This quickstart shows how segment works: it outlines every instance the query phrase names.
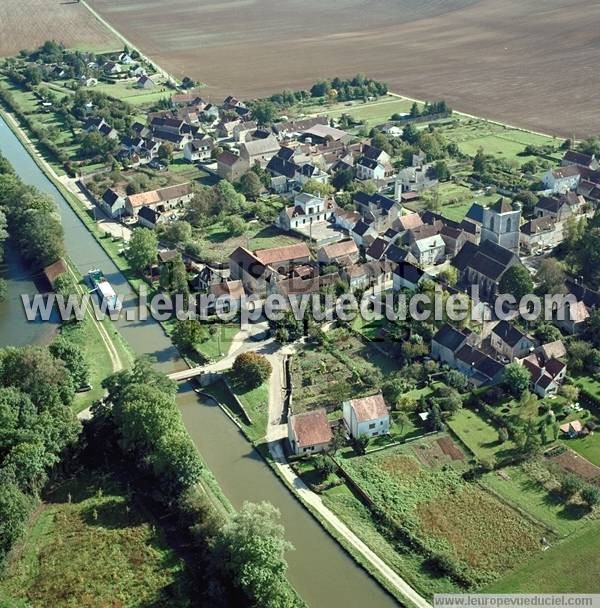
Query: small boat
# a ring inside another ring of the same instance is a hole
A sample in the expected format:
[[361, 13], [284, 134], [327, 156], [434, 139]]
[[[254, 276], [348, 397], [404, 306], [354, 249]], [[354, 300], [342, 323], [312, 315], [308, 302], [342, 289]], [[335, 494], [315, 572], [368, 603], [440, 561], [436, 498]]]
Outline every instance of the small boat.
[[122, 304], [111, 285], [100, 269], [91, 269], [88, 273], [89, 279], [94, 291], [96, 291], [101, 302], [106, 302], [106, 306], [110, 311], [122, 309]]

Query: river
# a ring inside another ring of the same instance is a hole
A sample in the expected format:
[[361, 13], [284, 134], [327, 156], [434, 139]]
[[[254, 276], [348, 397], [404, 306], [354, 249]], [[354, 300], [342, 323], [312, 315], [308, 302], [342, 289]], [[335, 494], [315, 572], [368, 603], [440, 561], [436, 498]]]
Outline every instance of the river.
[[[187, 382], [179, 390], [178, 405], [187, 429], [206, 463], [235, 507], [239, 508], [245, 500], [256, 502], [266, 499], [280, 510], [287, 537], [296, 549], [288, 554], [289, 571], [288, 576], [293, 585], [312, 608], [330, 608], [334, 606], [369, 608], [388, 607], [398, 605], [321, 527], [285, 487], [220, 408], [210, 402], [199, 399]], [[136, 306], [137, 298], [118, 269], [59, 192], [36, 164], [0, 116], [0, 151], [11, 163], [23, 181], [50, 195], [56, 200], [65, 231], [67, 253], [82, 275], [94, 267], [100, 268], [119, 294], [125, 296], [124, 307]], [[152, 355], [157, 358], [159, 368], [166, 372], [186, 367], [160, 326], [153, 318], [145, 321], [128, 322], [123, 319], [114, 323], [135, 353]], [[14, 279], [10, 283], [9, 302], [0, 309], [2, 316], [0, 327], [3, 338], [1, 344], [13, 338], [18, 345], [41, 339], [48, 328], [41, 324], [33, 325], [24, 323], [22, 307], [16, 305], [15, 295], [34, 288], [27, 274], [11, 267]], [[11, 334], [13, 325], [18, 328]]]

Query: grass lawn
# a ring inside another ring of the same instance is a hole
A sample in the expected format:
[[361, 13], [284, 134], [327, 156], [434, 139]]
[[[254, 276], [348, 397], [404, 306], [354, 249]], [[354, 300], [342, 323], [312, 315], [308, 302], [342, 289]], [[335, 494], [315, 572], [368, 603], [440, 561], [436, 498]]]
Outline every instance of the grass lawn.
[[136, 88], [133, 81], [118, 81], [114, 83], [99, 83], [90, 90], [99, 91], [116, 98], [136, 106], [155, 103], [161, 99], [171, 95], [173, 91], [161, 85], [157, 85], [154, 89], [148, 91]]
[[382, 123], [389, 121], [392, 115], [396, 113], [408, 113], [414, 103], [406, 99], [394, 96], [385, 96], [374, 101], [365, 103], [361, 101], [355, 101], [343, 103], [338, 103], [327, 106], [314, 105], [301, 108], [304, 114], [317, 114], [326, 115], [334, 118], [338, 118], [343, 114], [347, 114], [357, 121], [365, 120], [369, 128]]
[[448, 422], [448, 426], [475, 455], [479, 459], [495, 461], [498, 456], [500, 456], [514, 448], [514, 444], [510, 441], [500, 444], [499, 442], [497, 429], [471, 410], [464, 408], [456, 413]]
[[273, 226], [266, 226], [257, 222], [249, 224], [246, 234], [236, 236], [232, 236], [228, 228], [221, 222], [217, 221], [213, 223], [201, 237], [201, 243], [204, 251], [215, 261], [225, 261], [238, 246], [247, 247], [252, 250], [264, 249], [296, 244], [302, 241], [297, 237], [285, 234]]
[[186, 606], [183, 565], [167, 544], [155, 521], [139, 508], [119, 484], [110, 478], [83, 473], [77, 478], [64, 483], [49, 494], [35, 514], [23, 540], [16, 545], [9, 557], [0, 589], [0, 597], [26, 600], [32, 608], [60, 607], [67, 608], [89, 608], [99, 606]]
[[226, 376], [230, 387], [243, 406], [245, 410], [252, 420], [252, 424], [248, 423], [247, 419], [224, 381], [220, 380], [202, 389], [202, 391], [214, 397], [217, 401], [226, 406], [240, 424], [248, 438], [256, 443], [265, 437], [268, 421], [268, 382], [255, 389], [248, 390], [237, 385], [230, 371]]
[[211, 334], [208, 340], [197, 345], [196, 350], [207, 357], [212, 360], [216, 360], [220, 359], [227, 354], [234, 338], [240, 330], [239, 324], [222, 324], [218, 323], [214, 325], [216, 332]]
[[597, 593], [600, 574], [600, 522], [596, 521], [577, 534], [553, 546], [545, 552], [540, 552], [525, 565], [484, 590], [488, 593], [524, 593], [528, 592], [543, 593]]
[[598, 399], [600, 399], [600, 381], [590, 376], [584, 375], [579, 375], [574, 377], [574, 383], [581, 388], [589, 392]]
[[563, 443], [600, 468], [600, 436], [597, 432], [589, 434], [588, 436], [574, 439], [564, 440]]
[[584, 525], [581, 510], [567, 507], [547, 490], [544, 486], [528, 473], [525, 466], [511, 466], [502, 469], [502, 477], [496, 471], [486, 474], [482, 480], [485, 485], [491, 488], [510, 502], [516, 505], [530, 514], [536, 519], [554, 530], [561, 536], [566, 536], [579, 530]]

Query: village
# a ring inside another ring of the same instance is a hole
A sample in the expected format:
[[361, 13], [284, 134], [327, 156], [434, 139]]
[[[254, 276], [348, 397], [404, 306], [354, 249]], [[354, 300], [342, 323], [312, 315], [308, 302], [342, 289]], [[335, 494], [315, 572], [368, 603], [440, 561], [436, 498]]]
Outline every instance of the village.
[[[232, 299], [350, 293], [382, 300], [386, 294], [427, 294], [441, 288], [444, 299], [478, 289], [480, 318], [456, 324], [448, 319], [321, 323], [308, 318], [259, 323], [266, 339], [282, 350], [267, 355], [279, 382], [278, 407], [271, 407], [269, 379], [247, 390], [230, 371], [209, 391], [227, 406], [255, 444], [277, 440], [293, 470], [343, 522], [355, 527], [363, 541], [424, 595], [463, 589], [508, 590], [514, 572], [540, 573], [529, 562], [542, 551], [559, 560], [563, 541], [593, 525], [600, 502], [600, 397], [600, 189], [599, 140], [572, 141], [520, 131], [459, 114], [441, 100], [424, 104], [390, 95], [385, 85], [362, 76], [316, 82], [311, 90], [244, 102], [232, 96], [210, 102], [196, 82], [172, 82], [130, 50], [102, 56], [71, 52], [49, 42], [34, 54], [5, 61], [0, 70], [0, 96], [17, 117], [22, 115], [45, 158], [85, 208], [115, 255], [157, 293], [213, 294], [229, 307]], [[235, 321], [219, 322], [216, 307], [208, 323], [169, 320], [164, 326], [193, 365], [216, 365], [228, 355], [239, 331]], [[571, 294], [573, 302], [548, 319], [507, 321], [489, 316], [497, 296]], [[51, 285], [65, 268], [59, 263], [45, 270]], [[248, 337], [246, 352], [261, 351]]]

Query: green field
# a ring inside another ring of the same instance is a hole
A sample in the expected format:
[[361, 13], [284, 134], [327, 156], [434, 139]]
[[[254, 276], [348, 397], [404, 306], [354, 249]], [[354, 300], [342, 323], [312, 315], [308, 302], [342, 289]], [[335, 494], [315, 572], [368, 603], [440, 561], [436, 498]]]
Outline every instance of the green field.
[[393, 96], [385, 96], [375, 101], [365, 103], [361, 101], [356, 101], [344, 103], [338, 103], [330, 105], [317, 105], [302, 107], [302, 112], [306, 114], [323, 114], [334, 118], [338, 118], [343, 114], [347, 114], [357, 121], [365, 120], [368, 128], [389, 121], [391, 116], [395, 113], [408, 113], [413, 105], [413, 102], [404, 98]]
[[51, 491], [33, 517], [26, 536], [12, 549], [0, 588], [0, 598], [27, 600], [32, 608], [47, 608], [51, 606], [66, 608], [89, 608], [103, 606], [187, 606], [183, 565], [169, 547], [156, 522], [137, 506], [136, 502], [112, 479], [94, 473], [70, 480]]
[[147, 105], [155, 103], [160, 100], [171, 95], [173, 91], [162, 85], [157, 85], [153, 90], [146, 90], [140, 89], [134, 86], [135, 82], [129, 81], [125, 82], [117, 81], [114, 83], [102, 83], [90, 88], [90, 90], [99, 91], [127, 102], [135, 106]]
[[552, 494], [528, 472], [526, 466], [514, 466], [503, 468], [501, 476], [497, 471], [486, 474], [482, 480], [484, 484], [500, 494], [507, 500], [530, 514], [536, 519], [552, 529], [561, 536], [566, 536], [579, 530], [587, 521], [582, 518], [583, 512], [577, 507], [566, 506]]
[[524, 566], [484, 590], [488, 593], [597, 593], [600, 574], [600, 522], [595, 522], [580, 532], [538, 554]]
[[487, 422], [476, 413], [471, 410], [463, 408], [456, 413], [448, 422], [449, 427], [460, 439], [475, 455], [478, 459], [491, 461], [493, 462], [507, 452], [514, 448], [514, 444], [510, 441], [503, 443], [499, 443], [498, 432], [496, 428]]

